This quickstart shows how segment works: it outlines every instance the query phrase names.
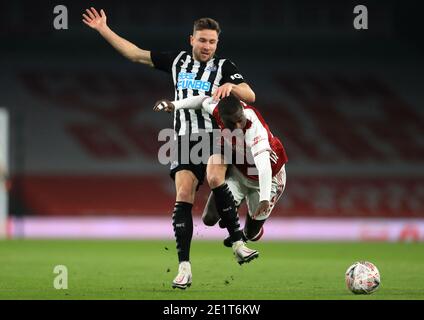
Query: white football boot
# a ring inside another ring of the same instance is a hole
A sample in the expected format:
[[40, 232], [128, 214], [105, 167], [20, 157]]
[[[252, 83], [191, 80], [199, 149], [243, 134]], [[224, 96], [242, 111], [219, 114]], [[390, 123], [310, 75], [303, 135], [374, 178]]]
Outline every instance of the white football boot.
[[257, 250], [253, 250], [246, 247], [245, 242], [241, 241], [237, 241], [232, 244], [232, 248], [237, 261], [240, 265], [244, 263], [249, 262], [259, 256], [259, 252]]
[[184, 261], [179, 264], [179, 270], [178, 274], [174, 280], [173, 279], [172, 287], [175, 288], [186, 289], [186, 288], [191, 286], [192, 280], [191, 266], [190, 262], [186, 261]]

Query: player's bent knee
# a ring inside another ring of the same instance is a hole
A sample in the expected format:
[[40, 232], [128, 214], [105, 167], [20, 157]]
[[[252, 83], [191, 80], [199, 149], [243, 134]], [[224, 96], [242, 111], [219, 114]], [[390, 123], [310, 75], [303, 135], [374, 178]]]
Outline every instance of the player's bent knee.
[[222, 176], [218, 174], [211, 174], [207, 176], [208, 183], [210, 188], [212, 189], [218, 187], [224, 183], [225, 181], [225, 176], [226, 175]]
[[177, 193], [176, 198], [177, 196], [177, 201], [181, 201], [191, 203], [193, 202], [193, 195], [192, 188], [190, 187], [184, 187], [182, 186], [177, 189]]
[[176, 196], [176, 200], [184, 202], [193, 203], [196, 191], [196, 187], [198, 182], [197, 179], [191, 171], [185, 170], [181, 170], [176, 173], [175, 178]]

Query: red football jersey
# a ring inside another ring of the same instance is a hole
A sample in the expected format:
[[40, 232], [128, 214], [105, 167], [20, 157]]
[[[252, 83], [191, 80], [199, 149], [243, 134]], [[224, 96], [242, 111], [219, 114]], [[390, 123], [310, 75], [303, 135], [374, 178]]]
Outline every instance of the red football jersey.
[[[247, 121], [245, 128], [243, 129], [244, 135], [244, 141], [243, 146], [236, 145], [237, 142], [231, 139], [231, 143], [236, 154], [240, 150], [243, 152], [244, 159], [243, 163], [233, 163], [244, 175], [253, 180], [258, 180], [258, 177], [256, 167], [253, 161], [253, 157], [264, 151], [269, 151], [272, 170], [272, 175], [274, 176], [279, 172], [282, 167], [288, 160], [285, 150], [282, 143], [277, 137], [273, 135], [264, 119], [257, 109], [251, 106], [243, 104], [244, 111]], [[221, 129], [225, 128], [219, 116], [218, 109], [215, 104], [210, 104], [204, 103], [203, 105], [206, 110], [213, 115]]]

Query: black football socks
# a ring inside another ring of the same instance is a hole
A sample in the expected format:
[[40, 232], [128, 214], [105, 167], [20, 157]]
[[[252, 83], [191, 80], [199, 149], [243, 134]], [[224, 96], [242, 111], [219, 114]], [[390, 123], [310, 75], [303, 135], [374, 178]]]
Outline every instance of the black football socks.
[[173, 223], [174, 232], [176, 240], [176, 245], [178, 256], [179, 262], [185, 261], [189, 261], [190, 253], [190, 248], [193, 232], [192, 208], [192, 204], [186, 202], [182, 202], [178, 201], [175, 205], [173, 215], [172, 217]]
[[242, 231], [239, 230], [240, 226], [237, 210], [233, 196], [227, 184], [225, 183], [220, 186], [212, 189], [213, 194], [214, 193], [216, 205], [217, 210], [220, 217], [227, 229], [233, 242], [237, 241], [242, 240]]

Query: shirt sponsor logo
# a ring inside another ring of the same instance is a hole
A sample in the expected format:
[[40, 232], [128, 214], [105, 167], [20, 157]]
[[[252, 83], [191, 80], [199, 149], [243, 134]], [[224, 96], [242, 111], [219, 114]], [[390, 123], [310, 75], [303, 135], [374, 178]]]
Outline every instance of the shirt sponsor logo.
[[211, 83], [207, 81], [197, 80], [195, 80], [196, 74], [197, 73], [190, 73], [180, 72], [178, 75], [177, 89], [191, 89], [196, 90], [209, 91], [211, 87]]

